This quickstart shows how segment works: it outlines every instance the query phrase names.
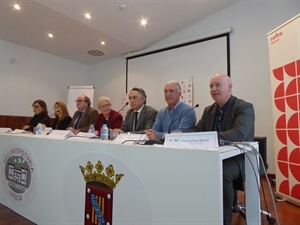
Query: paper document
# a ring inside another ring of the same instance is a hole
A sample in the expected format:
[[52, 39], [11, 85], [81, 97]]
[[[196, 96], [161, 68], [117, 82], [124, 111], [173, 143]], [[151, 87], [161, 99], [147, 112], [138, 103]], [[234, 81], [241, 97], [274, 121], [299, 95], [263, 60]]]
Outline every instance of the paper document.
[[122, 144], [128, 142], [134, 143], [139, 142], [140, 144], [146, 141], [147, 139], [148, 141], [148, 137], [144, 134], [119, 134], [116, 139], [111, 142], [114, 142]]
[[8, 133], [12, 131], [12, 130], [13, 129], [9, 128], [0, 127], [0, 133]]
[[32, 133], [30, 131], [26, 131], [21, 129], [16, 129], [11, 132], [9, 133], [16, 134], [25, 134]]

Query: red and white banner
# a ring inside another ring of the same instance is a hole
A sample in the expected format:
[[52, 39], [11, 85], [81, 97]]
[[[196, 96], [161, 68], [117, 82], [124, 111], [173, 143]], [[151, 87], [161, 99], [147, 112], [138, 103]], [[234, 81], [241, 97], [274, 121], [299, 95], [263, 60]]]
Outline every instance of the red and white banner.
[[269, 53], [271, 74], [271, 85], [273, 101], [273, 122], [275, 133], [274, 141], [276, 166], [276, 195], [296, 204], [300, 206], [300, 14], [297, 15], [268, 34]]

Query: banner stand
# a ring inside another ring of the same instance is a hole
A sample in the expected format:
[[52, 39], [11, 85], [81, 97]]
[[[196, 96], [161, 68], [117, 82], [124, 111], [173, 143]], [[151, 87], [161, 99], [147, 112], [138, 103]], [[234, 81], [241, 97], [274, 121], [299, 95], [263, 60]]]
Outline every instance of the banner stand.
[[268, 34], [268, 38], [271, 78], [271, 87], [273, 100], [272, 104], [273, 110], [274, 143], [276, 174], [276, 195], [300, 206], [300, 13]]

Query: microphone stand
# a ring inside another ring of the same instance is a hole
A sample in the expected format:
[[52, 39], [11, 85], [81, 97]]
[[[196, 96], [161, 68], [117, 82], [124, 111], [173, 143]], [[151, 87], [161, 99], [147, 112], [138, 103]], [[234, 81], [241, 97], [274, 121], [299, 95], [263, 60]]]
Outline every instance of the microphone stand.
[[172, 124], [176, 121], [182, 118], [183, 116], [191, 111], [196, 108], [199, 107], [199, 104], [197, 104], [188, 111], [177, 118], [171, 122], [168, 128], [168, 133], [172, 132], [170, 131], [171, 127]]
[[129, 103], [130, 102], [126, 102], [125, 105], [117, 112], [121, 112]]

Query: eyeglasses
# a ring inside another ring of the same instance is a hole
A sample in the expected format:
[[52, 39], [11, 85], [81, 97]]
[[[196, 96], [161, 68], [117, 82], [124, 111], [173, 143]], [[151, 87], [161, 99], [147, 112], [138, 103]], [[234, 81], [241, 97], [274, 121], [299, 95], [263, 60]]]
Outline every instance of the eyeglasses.
[[107, 105], [99, 106], [98, 109], [103, 109], [108, 107], [112, 105], [110, 104], [105, 104]]
[[38, 105], [35, 105], [31, 107], [36, 108], [42, 107]]
[[84, 100], [78, 99], [80, 100], [75, 100], [75, 102], [80, 103], [80, 102], [84, 102], [86, 100]]

